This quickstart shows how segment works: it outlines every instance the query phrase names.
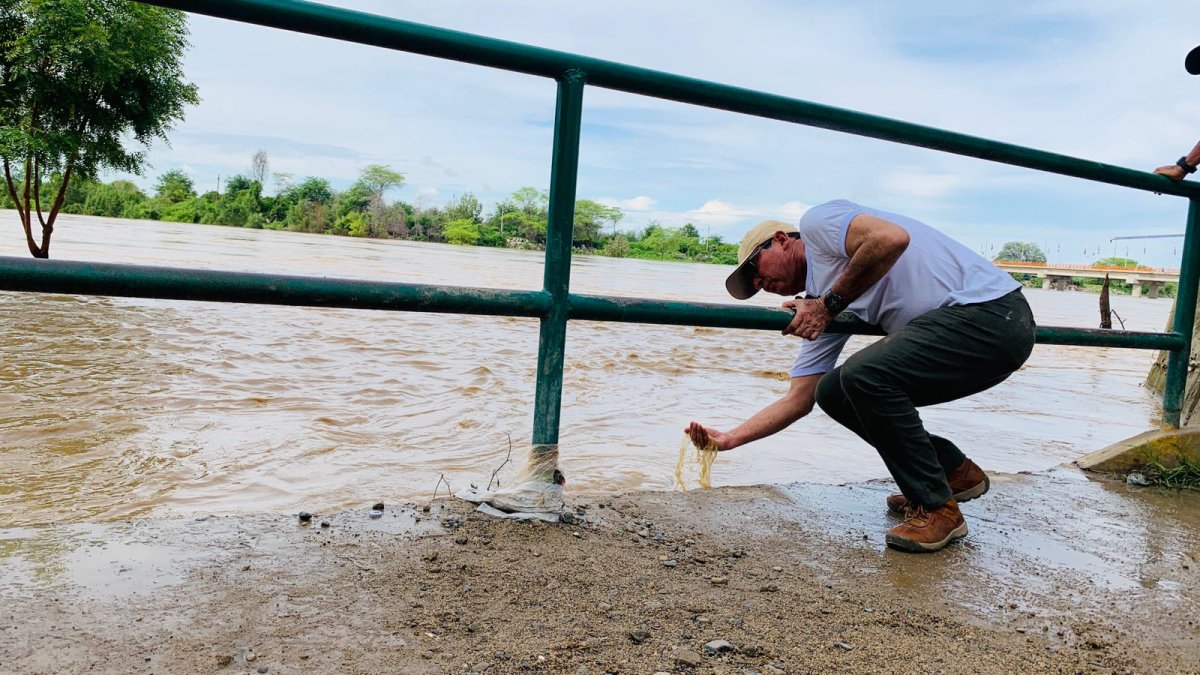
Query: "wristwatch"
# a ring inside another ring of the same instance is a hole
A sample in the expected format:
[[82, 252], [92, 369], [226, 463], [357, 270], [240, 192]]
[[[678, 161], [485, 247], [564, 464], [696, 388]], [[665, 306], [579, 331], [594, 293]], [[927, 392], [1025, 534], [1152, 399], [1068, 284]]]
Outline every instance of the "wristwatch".
[[836, 316], [845, 310], [850, 303], [842, 297], [831, 290], [825, 293], [822, 297], [822, 301], [825, 307], [829, 312], [831, 316]]
[[1183, 169], [1186, 174], [1190, 174], [1195, 173], [1197, 169], [1197, 165], [1192, 165], [1187, 162], [1186, 156], [1182, 156], [1177, 160], [1176, 165]]

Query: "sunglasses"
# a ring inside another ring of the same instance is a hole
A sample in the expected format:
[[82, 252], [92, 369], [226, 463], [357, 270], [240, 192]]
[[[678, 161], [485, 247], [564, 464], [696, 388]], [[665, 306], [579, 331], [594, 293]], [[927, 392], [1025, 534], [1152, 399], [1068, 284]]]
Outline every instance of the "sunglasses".
[[771, 246], [773, 239], [768, 239], [767, 241], [759, 245], [747, 258], [747, 265], [752, 269], [757, 270], [757, 260], [761, 252], [765, 250]]

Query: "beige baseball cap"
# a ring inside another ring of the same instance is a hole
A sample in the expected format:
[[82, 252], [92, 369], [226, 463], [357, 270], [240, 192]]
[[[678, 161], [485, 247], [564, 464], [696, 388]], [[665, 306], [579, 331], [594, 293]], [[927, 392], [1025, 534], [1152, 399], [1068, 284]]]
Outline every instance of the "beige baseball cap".
[[735, 298], [741, 300], [747, 299], [756, 294], [758, 289], [754, 288], [755, 267], [753, 263], [761, 245], [773, 238], [775, 232], [798, 233], [798, 229], [792, 225], [778, 220], [767, 220], [759, 223], [749, 230], [741, 240], [738, 253], [738, 266], [726, 279], [726, 290]]

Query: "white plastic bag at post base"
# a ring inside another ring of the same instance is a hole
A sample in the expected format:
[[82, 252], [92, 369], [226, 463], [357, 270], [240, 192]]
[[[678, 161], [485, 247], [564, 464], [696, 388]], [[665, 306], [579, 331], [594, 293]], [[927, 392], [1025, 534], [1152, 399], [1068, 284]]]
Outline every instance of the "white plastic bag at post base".
[[537, 446], [530, 451], [525, 465], [518, 474], [518, 483], [510, 487], [489, 491], [472, 487], [457, 493], [457, 497], [477, 504], [488, 505], [515, 518], [536, 518], [547, 521], [546, 514], [553, 514], [552, 522], [556, 522], [564, 507], [563, 488], [560, 483], [538, 480], [540, 476], [561, 475], [557, 473], [558, 446]]
[[494, 491], [482, 491], [477, 488], [469, 488], [459, 492], [456, 497], [479, 505], [478, 511], [491, 516], [522, 520], [536, 519], [548, 522], [559, 522], [561, 513], [564, 507], [562, 486], [554, 483], [529, 482], [510, 488]]

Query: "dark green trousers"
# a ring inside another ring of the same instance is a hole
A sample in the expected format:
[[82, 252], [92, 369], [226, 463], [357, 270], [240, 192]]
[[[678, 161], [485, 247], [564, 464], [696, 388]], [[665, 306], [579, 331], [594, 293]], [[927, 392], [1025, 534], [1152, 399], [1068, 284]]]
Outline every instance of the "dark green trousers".
[[862, 349], [820, 379], [815, 400], [828, 415], [875, 447], [902, 492], [912, 503], [936, 508], [950, 499], [951, 492], [946, 478], [966, 457], [952, 441], [926, 432], [916, 408], [954, 400], [986, 390], [1004, 380], [1027, 360], [1034, 344], [1035, 324], [1027, 301], [1019, 289], [996, 300], [975, 304], [940, 308], [921, 315], [900, 330]]

